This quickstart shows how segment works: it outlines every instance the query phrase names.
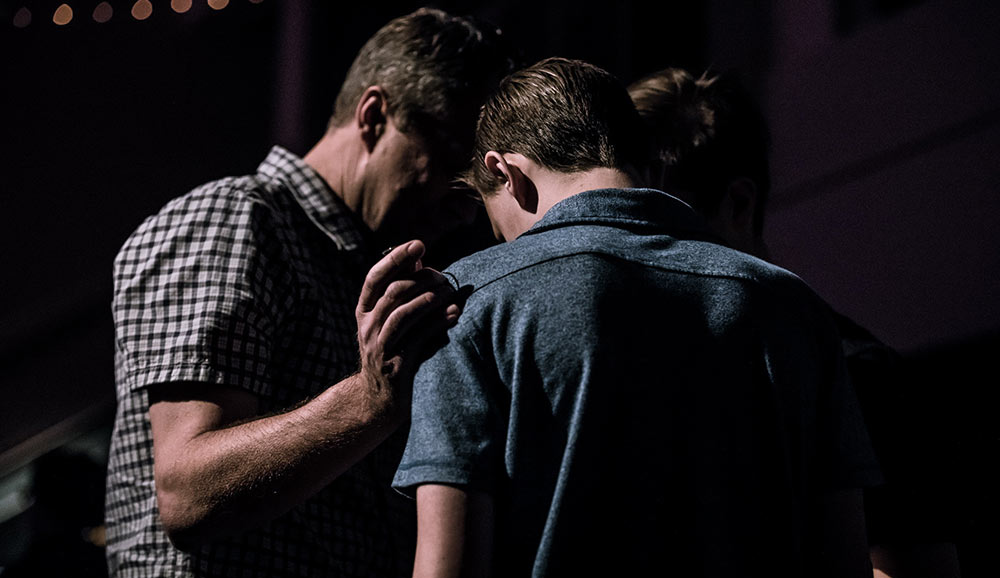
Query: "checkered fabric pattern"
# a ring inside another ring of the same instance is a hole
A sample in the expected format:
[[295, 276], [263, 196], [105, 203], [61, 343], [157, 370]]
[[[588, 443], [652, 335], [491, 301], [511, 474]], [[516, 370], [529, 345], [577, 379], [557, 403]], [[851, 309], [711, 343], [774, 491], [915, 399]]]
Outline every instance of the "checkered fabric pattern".
[[151, 432], [148, 417], [147, 385], [184, 381], [243, 388], [259, 396], [262, 413], [281, 411], [313, 396], [357, 370], [356, 322], [353, 314], [364, 276], [374, 257], [355, 218], [310, 167], [289, 152], [275, 146], [254, 175], [211, 182], [167, 204], [158, 214], [146, 220], [125, 243], [115, 262], [113, 311], [116, 329], [116, 371], [118, 406], [107, 480], [106, 505], [109, 568], [113, 576], [358, 576], [408, 576], [413, 554], [413, 505], [389, 486], [404, 440], [393, 438], [313, 498], [265, 526], [188, 555], [171, 546], [160, 524], [153, 481]]

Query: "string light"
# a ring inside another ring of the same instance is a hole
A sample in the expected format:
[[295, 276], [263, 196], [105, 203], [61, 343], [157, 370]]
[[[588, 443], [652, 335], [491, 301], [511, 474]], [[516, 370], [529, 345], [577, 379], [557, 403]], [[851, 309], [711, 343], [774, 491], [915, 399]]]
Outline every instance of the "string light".
[[[92, 14], [93, 20], [98, 23], [105, 23], [110, 21], [114, 14], [114, 9], [110, 1], [100, 1], [94, 8]], [[153, 12], [153, 6], [151, 0], [136, 0], [131, 9], [131, 17], [141, 21], [150, 18]], [[73, 8], [67, 3], [62, 3], [54, 12], [52, 18], [53, 23], [59, 26], [64, 26], [70, 23], [74, 17]], [[33, 22], [33, 15], [29, 7], [23, 6], [14, 13], [11, 23], [15, 28], [27, 28]], [[193, 0], [171, 0], [170, 5], [172, 10], [178, 13], [186, 13], [193, 7]], [[206, 0], [207, 5], [212, 9], [218, 11], [229, 6], [231, 0]], [[252, 4], [262, 4], [264, 0], [247, 0]]]
[[62, 26], [67, 24], [73, 20], [73, 10], [68, 4], [61, 4], [56, 10], [53, 15], [53, 22], [57, 25]]

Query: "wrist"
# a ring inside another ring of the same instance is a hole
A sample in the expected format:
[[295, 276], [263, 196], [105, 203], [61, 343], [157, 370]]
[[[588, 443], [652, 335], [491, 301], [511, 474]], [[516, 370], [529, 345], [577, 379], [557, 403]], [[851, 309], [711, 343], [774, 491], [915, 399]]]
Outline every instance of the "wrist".
[[363, 419], [373, 425], [383, 426], [394, 429], [404, 422], [409, 413], [409, 399], [402, 400], [400, 388], [395, 384], [393, 378], [397, 373], [394, 367], [388, 367], [380, 369], [364, 367], [356, 376], [358, 390], [358, 397], [362, 405]]

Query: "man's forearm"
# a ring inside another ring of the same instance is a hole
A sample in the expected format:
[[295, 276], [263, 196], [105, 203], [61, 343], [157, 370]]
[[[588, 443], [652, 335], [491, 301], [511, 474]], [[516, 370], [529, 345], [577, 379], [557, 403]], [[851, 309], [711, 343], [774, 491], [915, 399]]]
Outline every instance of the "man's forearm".
[[370, 452], [402, 423], [404, 415], [390, 398], [380, 398], [360, 374], [345, 379], [309, 402], [289, 412], [240, 422], [254, 413], [250, 408], [232, 411], [233, 403], [221, 407], [212, 401], [161, 401], [151, 406], [155, 454], [155, 475], [160, 513], [172, 542], [187, 550], [213, 538], [243, 531], [275, 518], [310, 497]]

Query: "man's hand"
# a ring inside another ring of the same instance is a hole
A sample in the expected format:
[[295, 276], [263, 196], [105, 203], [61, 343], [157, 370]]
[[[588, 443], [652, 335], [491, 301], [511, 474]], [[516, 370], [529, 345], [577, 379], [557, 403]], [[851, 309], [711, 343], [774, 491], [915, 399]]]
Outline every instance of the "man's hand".
[[421, 241], [411, 241], [394, 249], [373, 267], [367, 275], [356, 310], [362, 375], [372, 388], [375, 399], [402, 412], [408, 411], [411, 381], [417, 366], [426, 354], [425, 346], [457, 321], [461, 308], [454, 302], [456, 294], [452, 286], [442, 274], [432, 269], [422, 267], [420, 260], [426, 249]]

